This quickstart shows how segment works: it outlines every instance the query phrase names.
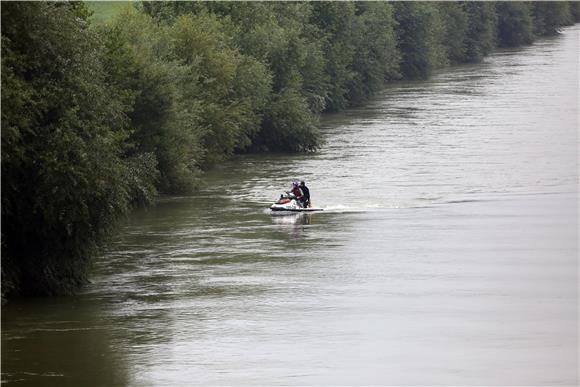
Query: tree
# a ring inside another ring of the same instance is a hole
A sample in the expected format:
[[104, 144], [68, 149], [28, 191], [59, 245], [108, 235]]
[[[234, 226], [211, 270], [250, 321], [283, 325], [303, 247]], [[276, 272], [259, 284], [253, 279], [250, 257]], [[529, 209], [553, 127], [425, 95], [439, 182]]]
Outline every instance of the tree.
[[468, 27], [468, 15], [460, 2], [443, 2], [438, 4], [440, 12], [442, 16], [445, 27], [445, 31], [444, 40], [446, 48], [446, 53], [450, 63], [455, 64], [465, 62], [466, 60], [467, 45], [466, 38]]
[[195, 15], [183, 15], [176, 19], [172, 27], [172, 55], [192, 68], [198, 75], [199, 90], [195, 98], [199, 101], [201, 124], [205, 129], [205, 134], [202, 138], [204, 147], [207, 151], [204, 165], [210, 166], [230, 155], [236, 150], [244, 150], [250, 146], [262, 120], [262, 115], [270, 93], [272, 78], [264, 64], [239, 52], [232, 43], [231, 32], [232, 28], [227, 19], [220, 19], [216, 15], [203, 11]]
[[106, 84], [99, 41], [86, 22], [88, 13], [81, 3], [12, 2], [2, 5], [2, 222], [6, 227], [2, 227], [2, 293], [49, 294], [70, 292], [86, 281], [86, 270], [89, 259], [102, 239], [128, 207], [128, 188], [125, 182], [127, 169], [121, 159], [122, 143], [127, 135], [123, 98], [114, 86]]
[[316, 149], [319, 143], [318, 130], [317, 131], [318, 120], [316, 115], [309, 111], [305, 98], [301, 96], [297, 90], [292, 88], [287, 88], [274, 95], [274, 99], [268, 106], [266, 111], [261, 133], [258, 139], [257, 146], [264, 150], [275, 151], [292, 151], [296, 152], [307, 151], [312, 151]]
[[398, 50], [395, 29], [396, 24], [394, 18], [392, 5], [388, 3], [361, 2], [356, 4], [357, 11], [353, 27], [353, 40], [355, 48], [352, 66], [353, 78], [348, 84], [348, 99], [350, 103], [357, 103], [365, 100], [382, 88], [386, 82], [400, 77], [399, 70], [400, 55]]
[[498, 43], [500, 47], [510, 47], [533, 43], [534, 38], [532, 19], [530, 6], [526, 3], [522, 2], [501, 2], [495, 3], [498, 17]]
[[479, 62], [495, 48], [496, 44], [496, 33], [497, 17], [495, 11], [495, 5], [491, 2], [482, 2], [469, 1], [460, 3], [468, 16], [467, 27], [465, 42], [466, 49], [465, 54], [465, 62]]
[[102, 27], [100, 32], [105, 37], [107, 67], [110, 81], [125, 93], [129, 105], [128, 114], [132, 130], [127, 142], [125, 156], [129, 159], [136, 158], [150, 162], [133, 164], [149, 168], [154, 166], [155, 170], [146, 169], [141, 171], [141, 197], [154, 197], [153, 186], [165, 193], [187, 193], [192, 191], [195, 186], [205, 154], [201, 140], [204, 133], [200, 116], [200, 104], [196, 97], [200, 93], [199, 76], [198, 72], [190, 66], [171, 58], [171, 37], [168, 26], [155, 23], [152, 18], [134, 9], [128, 8], [110, 23]]
[[311, 21], [320, 31], [326, 65], [326, 73], [329, 78], [329, 86], [326, 101], [327, 110], [336, 111], [344, 109], [348, 104], [347, 98], [348, 86], [354, 78], [352, 67], [355, 51], [355, 47], [353, 39], [353, 25], [355, 18], [355, 8], [352, 2], [329, 2], [323, 1], [312, 3], [312, 14]]
[[443, 43], [445, 31], [443, 23], [435, 4], [415, 2], [397, 2], [395, 6], [395, 17], [398, 23], [398, 40], [402, 58], [401, 65], [401, 72], [405, 78], [427, 78], [433, 69], [444, 66], [447, 60], [445, 47]]
[[550, 36], [558, 34], [560, 26], [571, 24], [573, 18], [571, 13], [570, 4], [566, 2], [556, 1], [551, 2], [545, 1], [531, 2], [534, 30], [534, 34], [537, 36]]
[[569, 6], [571, 18], [570, 23], [571, 24], [580, 22], [580, 2], [576, 1], [566, 2]]
[[[311, 8], [309, 4], [301, 3], [229, 3], [207, 3], [208, 9], [230, 20], [234, 26], [231, 30], [232, 39], [236, 47], [240, 47], [240, 53], [264, 65], [264, 75], [270, 74], [271, 86], [269, 94], [262, 94], [265, 99], [261, 124], [252, 139], [252, 145], [242, 149], [257, 150], [272, 150], [301, 151], [314, 149], [318, 144], [317, 120], [315, 116], [325, 108], [325, 96], [327, 95], [328, 79], [324, 72], [325, 60], [323, 56], [316, 28], [308, 22], [311, 16]], [[272, 116], [278, 117], [283, 123], [272, 123]], [[290, 105], [286, 110], [280, 105], [283, 100]]]

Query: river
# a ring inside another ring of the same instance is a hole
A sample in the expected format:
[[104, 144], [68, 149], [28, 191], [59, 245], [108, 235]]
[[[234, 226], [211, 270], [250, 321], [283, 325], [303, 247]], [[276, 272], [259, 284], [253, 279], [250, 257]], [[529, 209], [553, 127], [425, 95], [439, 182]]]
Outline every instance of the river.
[[[155, 207], [133, 213], [93, 267], [92, 283], [79, 296], [53, 299], [14, 300], [2, 309], [2, 378], [5, 385], [40, 386], [329, 385], [579, 385], [578, 178], [579, 28], [575, 25], [560, 35], [521, 49], [499, 50], [480, 64], [447, 68], [426, 81], [399, 83], [388, 88], [363, 107], [324, 117], [322, 124], [326, 145], [315, 154], [245, 156], [224, 164], [206, 176], [206, 184], [196, 196], [163, 198]], [[307, 215], [271, 216], [266, 208], [296, 178], [307, 181], [315, 204], [326, 211]]]

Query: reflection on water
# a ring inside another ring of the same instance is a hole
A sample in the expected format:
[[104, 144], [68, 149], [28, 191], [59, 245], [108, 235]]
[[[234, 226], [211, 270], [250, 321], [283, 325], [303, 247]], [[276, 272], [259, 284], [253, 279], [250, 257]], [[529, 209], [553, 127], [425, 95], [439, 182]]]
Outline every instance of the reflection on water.
[[[208, 174], [206, 187], [195, 197], [163, 198], [156, 207], [134, 212], [94, 267], [93, 282], [80, 297], [52, 300], [15, 301], [2, 310], [2, 379], [10, 385], [155, 385], [404, 385], [578, 385], [578, 27], [573, 27], [557, 38], [549, 39], [522, 50], [502, 50], [479, 65], [457, 67], [437, 74], [430, 81], [395, 84], [366, 106], [326, 117], [323, 122], [327, 143], [319, 153], [300, 155], [263, 155], [240, 157]], [[315, 204], [326, 209], [321, 213], [270, 214], [268, 207], [291, 180], [306, 179]], [[280, 165], [291, 166], [290, 173], [280, 173]]]
[[276, 212], [271, 214], [272, 223], [279, 226], [280, 230], [288, 232], [290, 236], [294, 239], [299, 239], [304, 236], [307, 231], [307, 227], [306, 226], [311, 225], [312, 221], [313, 214], [307, 213], [292, 213]]
[[274, 224], [285, 225], [307, 225], [311, 224], [312, 214], [308, 213], [290, 213], [276, 212], [271, 214], [271, 219]]

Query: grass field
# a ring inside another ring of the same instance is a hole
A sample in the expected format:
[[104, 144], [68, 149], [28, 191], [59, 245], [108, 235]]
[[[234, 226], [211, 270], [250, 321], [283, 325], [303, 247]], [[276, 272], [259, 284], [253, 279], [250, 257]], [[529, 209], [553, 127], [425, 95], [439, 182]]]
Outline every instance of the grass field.
[[86, 1], [85, 3], [89, 9], [94, 12], [91, 19], [94, 23], [100, 23], [108, 21], [116, 15], [123, 9], [133, 2], [129, 1]]

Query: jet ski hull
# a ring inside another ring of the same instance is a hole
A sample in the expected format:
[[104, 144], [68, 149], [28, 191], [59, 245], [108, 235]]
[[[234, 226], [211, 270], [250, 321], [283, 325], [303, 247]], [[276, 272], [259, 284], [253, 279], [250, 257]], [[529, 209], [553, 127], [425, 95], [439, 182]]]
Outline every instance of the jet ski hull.
[[270, 209], [274, 212], [311, 212], [322, 211], [322, 208], [310, 207], [305, 208], [300, 205], [295, 196], [289, 193], [286, 193], [281, 195], [280, 199], [278, 201], [271, 205]]
[[308, 212], [323, 211], [323, 209], [321, 208], [290, 208], [280, 207], [273, 205], [271, 208], [272, 211], [279, 212]]

